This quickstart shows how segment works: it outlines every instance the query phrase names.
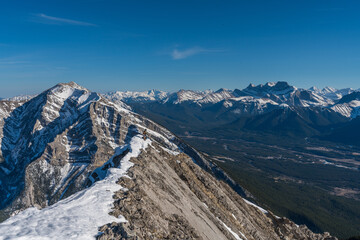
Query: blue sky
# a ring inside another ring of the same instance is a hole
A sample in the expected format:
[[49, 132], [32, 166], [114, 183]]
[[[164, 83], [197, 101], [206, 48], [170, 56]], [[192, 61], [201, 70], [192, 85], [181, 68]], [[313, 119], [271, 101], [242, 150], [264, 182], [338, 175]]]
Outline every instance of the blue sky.
[[360, 1], [305, 1], [272, 1], [205, 1], [199, 0], [145, 1], [69, 0], [23, 1], [0, 1], [0, 97], [7, 97], [20, 94], [30, 94], [39, 92], [60, 82], [74, 81], [94, 91], [133, 90], [159, 89], [163, 90], [192, 89], [244, 88], [251, 82], [257, 84], [269, 81], [286, 81], [298, 87], [325, 86], [360, 88]]

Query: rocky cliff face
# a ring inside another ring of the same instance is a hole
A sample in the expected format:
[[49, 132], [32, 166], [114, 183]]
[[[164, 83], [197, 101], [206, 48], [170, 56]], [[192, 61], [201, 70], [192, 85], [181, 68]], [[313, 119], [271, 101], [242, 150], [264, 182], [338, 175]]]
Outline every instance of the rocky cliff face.
[[49, 238], [62, 239], [76, 236], [87, 239], [95, 236], [99, 239], [336, 239], [326, 234], [314, 234], [304, 226], [298, 226], [287, 219], [275, 217], [272, 213], [259, 208], [243, 199], [239, 194], [243, 194], [241, 187], [236, 185], [230, 178], [202, 155], [179, 139], [166, 129], [147, 119], [130, 111], [123, 103], [115, 103], [74, 83], [58, 85], [26, 101], [0, 101], [0, 132], [1, 136], [0, 187], [1, 198], [0, 207], [3, 213], [14, 216], [0, 224], [0, 236], [11, 238], [25, 237], [29, 239]]

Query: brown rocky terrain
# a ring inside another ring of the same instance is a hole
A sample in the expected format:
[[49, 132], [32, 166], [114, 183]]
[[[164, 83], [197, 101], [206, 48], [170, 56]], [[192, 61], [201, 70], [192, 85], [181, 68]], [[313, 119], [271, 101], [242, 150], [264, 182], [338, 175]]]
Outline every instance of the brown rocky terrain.
[[114, 208], [111, 214], [115, 216], [123, 215], [127, 219], [128, 223], [109, 223], [98, 230], [103, 233], [96, 238], [100, 240], [115, 239], [249, 239], [317, 239], [336, 239], [327, 233], [321, 234], [312, 233], [306, 226], [299, 226], [287, 219], [274, 216], [270, 211], [266, 213], [247, 203], [225, 183], [216, 179], [193, 162], [189, 156], [183, 153], [176, 155], [170, 154], [162, 149], [158, 144], [154, 143], [148, 148], [137, 157], [130, 160], [135, 164], [129, 171], [129, 177], [120, 178], [118, 183], [126, 188], [126, 191], [120, 190], [114, 196]]

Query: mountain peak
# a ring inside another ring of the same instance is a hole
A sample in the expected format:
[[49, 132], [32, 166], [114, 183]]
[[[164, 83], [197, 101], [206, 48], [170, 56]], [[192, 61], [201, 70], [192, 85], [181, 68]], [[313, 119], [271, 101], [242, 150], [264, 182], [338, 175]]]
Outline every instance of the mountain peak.
[[315, 87], [317, 86], [313, 86], [309, 88], [310, 91], [317, 92], [319, 91], [319, 88]]
[[283, 81], [280, 81], [276, 82], [268, 82], [264, 85], [260, 84], [256, 86], [253, 84], [249, 84], [249, 86], [243, 90], [245, 93], [250, 94], [255, 94], [258, 96], [262, 96], [268, 94], [279, 94], [281, 95], [286, 94], [293, 91], [297, 89], [297, 88], [290, 85], [287, 82]]
[[275, 87], [277, 89], [282, 89], [291, 88], [295, 88], [287, 83], [289, 82], [283, 81], [279, 81], [275, 83], [270, 83], [273, 84], [271, 87]]
[[89, 90], [73, 81], [65, 83], [60, 83], [54, 86], [53, 88], [60, 87], [68, 87], [76, 89], [83, 90], [89, 92]]
[[276, 85], [278, 83], [272, 82], [267, 82], [265, 85], [265, 86], [272, 87]]
[[[88, 95], [92, 92], [87, 89], [79, 85], [74, 82], [71, 82], [67, 83], [60, 83], [58, 84], [43, 93], [49, 94], [58, 98], [65, 99], [73, 97], [78, 98], [79, 98], [83, 95]], [[93, 95], [98, 95], [98, 94], [94, 92]]]
[[229, 91], [228, 90], [224, 88], [221, 88], [216, 91], [214, 92], [216, 93], [220, 93], [225, 91]]

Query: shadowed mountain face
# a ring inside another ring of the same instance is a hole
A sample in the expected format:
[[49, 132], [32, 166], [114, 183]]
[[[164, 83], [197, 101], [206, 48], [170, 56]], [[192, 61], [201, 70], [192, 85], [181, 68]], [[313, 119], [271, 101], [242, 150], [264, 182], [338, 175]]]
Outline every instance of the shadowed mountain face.
[[209, 160], [210, 156], [204, 155], [183, 142], [169, 131], [144, 117], [130, 111], [128, 106], [119, 101], [113, 102], [74, 83], [58, 84], [58, 85], [32, 98], [0, 101], [0, 118], [1, 148], [0, 177], [1, 205], [1, 217], [9, 218], [0, 224], [0, 235], [6, 238], [19, 238], [36, 239], [43, 238], [62, 239], [70, 237], [108, 239], [120, 238], [145, 239], [151, 238], [158, 239], [292, 239], [337, 239], [327, 234], [315, 234], [305, 226], [298, 226], [286, 218], [278, 217], [241, 198], [252, 195], [237, 184], [224, 172]]

